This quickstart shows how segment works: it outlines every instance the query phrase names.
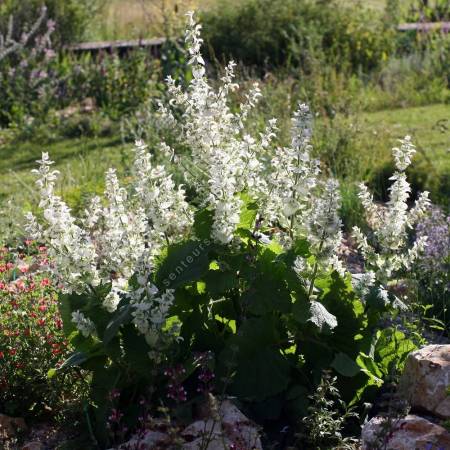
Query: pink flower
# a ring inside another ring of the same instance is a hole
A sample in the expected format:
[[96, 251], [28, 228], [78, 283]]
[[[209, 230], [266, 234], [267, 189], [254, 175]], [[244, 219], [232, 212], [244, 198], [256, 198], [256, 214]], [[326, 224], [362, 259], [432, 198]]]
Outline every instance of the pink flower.
[[23, 273], [27, 273], [29, 270], [29, 266], [27, 265], [23, 265], [18, 267], [20, 272]]
[[40, 283], [41, 287], [49, 286], [51, 285], [51, 281], [47, 278], [43, 278], [45, 279], [42, 279]]

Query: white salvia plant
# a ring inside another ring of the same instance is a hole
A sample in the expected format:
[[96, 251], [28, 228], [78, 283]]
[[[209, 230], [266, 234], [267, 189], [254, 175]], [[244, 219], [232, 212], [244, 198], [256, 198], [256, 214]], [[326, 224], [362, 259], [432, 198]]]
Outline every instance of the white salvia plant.
[[[318, 182], [320, 170], [318, 161], [311, 156], [312, 117], [307, 105], [300, 104], [292, 119], [291, 144], [289, 148], [279, 148], [273, 153], [273, 143], [277, 130], [275, 118], [269, 121], [264, 132], [254, 137], [246, 131], [246, 121], [261, 96], [261, 91], [256, 83], [245, 96], [245, 100], [235, 113], [230, 108], [230, 93], [239, 87], [234, 81], [234, 62], [229, 62], [218, 88], [214, 89], [208, 82], [201, 53], [200, 27], [190, 13], [186, 41], [188, 45], [193, 78], [186, 90], [177, 85], [173, 79], [168, 78], [169, 107], [161, 104], [159, 109], [160, 119], [178, 132], [179, 140], [192, 150], [189, 159], [180, 154], [177, 159], [184, 169], [187, 181], [195, 184], [203, 206], [209, 206], [214, 212], [212, 237], [216, 242], [227, 244], [231, 242], [240, 217], [242, 202], [240, 194], [244, 191], [260, 204], [259, 214], [261, 223], [278, 225], [285, 233], [279, 236], [286, 245], [290, 245], [294, 237], [300, 234], [311, 236], [315, 244], [322, 239], [322, 229], [317, 237], [310, 235], [320, 228], [312, 225], [311, 212], [323, 206], [322, 191], [329, 192], [330, 184]], [[336, 185], [333, 185], [333, 206], [327, 209], [331, 218], [335, 216], [339, 198]], [[328, 251], [330, 238], [327, 231], [323, 245]], [[314, 217], [315, 222], [326, 219], [322, 217]], [[335, 243], [340, 238], [335, 234]]]
[[[105, 190], [103, 198], [94, 197], [86, 210], [84, 219], [77, 221], [72, 215], [70, 209], [61, 198], [54, 193], [58, 171], [50, 169], [53, 164], [47, 153], [43, 153], [39, 169], [33, 171], [38, 177], [36, 182], [40, 195], [39, 205], [43, 212], [43, 223], [39, 224], [32, 214], [28, 213], [28, 232], [39, 241], [46, 243], [52, 263], [50, 267], [56, 282], [67, 292], [83, 293], [94, 290], [100, 284], [111, 283], [111, 290], [102, 301], [105, 310], [112, 313], [116, 310], [122, 296], [127, 296], [134, 306], [133, 321], [138, 329], [145, 335], [148, 342], [155, 342], [155, 336], [159, 336], [173, 298], [172, 291], [161, 292], [148, 281], [152, 271], [154, 258], [161, 246], [162, 234], [166, 240], [176, 236], [191, 222], [192, 216], [184, 197], [184, 191], [174, 183], [161, 167], [152, 168], [149, 157], [145, 156], [146, 148], [141, 142], [137, 142], [135, 167], [137, 171], [134, 184], [130, 188], [131, 193], [120, 185], [115, 169], [108, 170], [105, 179]], [[75, 311], [71, 318], [83, 336], [95, 335], [95, 325], [79, 311]], [[135, 273], [138, 286], [130, 290], [128, 280]], [[143, 316], [147, 322], [147, 327], [142, 324]]]
[[[183, 166], [186, 185], [190, 183], [197, 193], [201, 208], [207, 207], [213, 212], [212, 240], [223, 245], [234, 245], [245, 194], [260, 206], [254, 232], [264, 244], [275, 237], [288, 249], [297, 238], [307, 238], [314, 258], [310, 260], [296, 258], [293, 268], [308, 289], [312, 308], [321, 319], [332, 327], [336, 325], [322, 305], [314, 301], [314, 282], [318, 272], [333, 269], [344, 272], [337, 253], [342, 237], [339, 215], [340, 201], [338, 182], [320, 176], [319, 162], [311, 156], [312, 117], [308, 107], [300, 104], [292, 120], [290, 146], [274, 149], [277, 127], [275, 119], [268, 121], [265, 130], [255, 137], [247, 131], [246, 122], [262, 93], [255, 84], [236, 111], [230, 108], [230, 94], [238, 87], [234, 82], [234, 62], [228, 65], [217, 90], [208, 83], [201, 51], [200, 27], [189, 13], [189, 25], [186, 35], [193, 78], [186, 90], [169, 78], [167, 82], [170, 99], [167, 105], [160, 104], [159, 115], [163, 122], [169, 125], [181, 145], [191, 150], [189, 155], [178, 154], [162, 141], [158, 150], [171, 156], [169, 161]], [[122, 298], [128, 299], [132, 306], [132, 321], [151, 347], [150, 357], [156, 358], [157, 344], [165, 338], [162, 332], [174, 299], [174, 290], [163, 290], [151, 282], [155, 260], [166, 245], [192, 235], [194, 208], [187, 201], [184, 186], [175, 182], [166, 164], [156, 164], [144, 143], [136, 141], [131, 182], [126, 187], [121, 185], [114, 169], [107, 170], [104, 195], [92, 199], [81, 220], [74, 219], [67, 204], [54, 193], [57, 175], [47, 154], [43, 152], [39, 170], [35, 171], [41, 199], [39, 205], [43, 212], [42, 225], [29, 213], [29, 231], [48, 246], [52, 262], [51, 269], [57, 282], [68, 292], [84, 293], [95, 290], [98, 285], [111, 284], [111, 290], [103, 300], [103, 308], [110, 313], [115, 313]], [[354, 229], [355, 238], [366, 259], [367, 269], [354, 287], [364, 296], [375, 282], [385, 287], [391, 274], [411, 263], [423, 242], [407, 250], [406, 231], [418, 220], [428, 203], [427, 194], [422, 195], [412, 210], [408, 212], [407, 203], [410, 189], [404, 172], [414, 151], [409, 138], [405, 138], [400, 148], [393, 150], [397, 168], [387, 209], [383, 209], [374, 204], [366, 188], [361, 187], [361, 199], [369, 216], [374, 217], [376, 246], [358, 229]], [[81, 311], [75, 311], [71, 319], [84, 336], [96, 335], [95, 327]], [[256, 224], [274, 229], [269, 237], [257, 230]], [[380, 298], [385, 298], [387, 291], [380, 289]]]
[[377, 284], [379, 289], [379, 298], [386, 299], [388, 295], [386, 289], [390, 280], [403, 270], [410, 268], [426, 244], [426, 239], [418, 239], [410, 249], [408, 242], [408, 232], [424, 214], [429, 206], [428, 192], [421, 193], [411, 210], [408, 206], [411, 190], [405, 171], [410, 164], [415, 148], [411, 141], [410, 135], [399, 141], [401, 145], [392, 149], [396, 170], [390, 179], [394, 182], [389, 189], [389, 200], [385, 206], [377, 205], [365, 185], [360, 185], [359, 197], [365, 209], [368, 224], [372, 227], [372, 232], [368, 237], [357, 227], [353, 227], [353, 235], [365, 260], [366, 274], [355, 276], [354, 286], [363, 296], [367, 295], [371, 287]]

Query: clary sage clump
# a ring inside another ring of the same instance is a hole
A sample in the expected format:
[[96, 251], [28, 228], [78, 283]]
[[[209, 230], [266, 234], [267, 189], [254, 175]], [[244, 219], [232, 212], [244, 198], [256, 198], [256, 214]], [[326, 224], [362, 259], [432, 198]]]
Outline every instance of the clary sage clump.
[[[132, 182], [122, 187], [113, 168], [107, 172], [104, 197], [94, 197], [82, 218], [74, 218], [65, 202], [54, 193], [57, 174], [45, 152], [36, 171], [43, 220], [28, 214], [29, 232], [47, 246], [53, 275], [66, 294], [60, 303], [66, 333], [78, 351], [62, 368], [75, 364], [93, 371], [93, 397], [100, 406], [108, 390], [141, 379], [156, 379], [159, 366], [177, 361], [189, 367], [186, 377], [195, 369], [195, 352], [210, 351], [215, 357], [214, 370], [226, 380], [223, 389], [254, 405], [269, 399], [282, 403], [278, 413], [287, 408], [295, 418], [305, 413], [305, 397], [319, 381], [322, 369], [332, 367], [340, 376], [352, 378], [349, 398], [360, 396], [366, 386], [379, 383], [389, 364], [376, 351], [380, 342], [388, 343], [391, 331], [377, 331], [379, 317], [399, 303], [389, 289], [389, 282], [414, 261], [424, 241], [409, 249], [407, 234], [429, 203], [424, 193], [411, 211], [407, 211], [410, 188], [404, 173], [414, 149], [408, 137], [394, 151], [397, 171], [392, 178], [391, 197], [385, 209], [374, 205], [366, 188], [362, 186], [360, 197], [375, 231], [368, 237], [355, 227], [354, 233], [367, 265], [363, 274], [349, 274], [338, 252], [342, 240], [339, 183], [321, 174], [319, 161], [312, 157], [312, 116], [307, 105], [300, 104], [292, 118], [290, 146], [277, 147], [277, 119], [270, 119], [263, 134], [253, 135], [248, 131], [249, 113], [262, 95], [256, 83], [238, 109], [231, 109], [230, 94], [239, 87], [234, 80], [234, 62], [229, 63], [219, 87], [214, 89], [207, 79], [201, 49], [200, 27], [190, 13], [186, 38], [193, 77], [186, 90], [169, 77], [167, 81], [170, 102], [159, 105], [158, 120], [168, 128], [184, 152], [178, 153], [162, 141], [158, 151], [167, 154], [166, 163], [157, 165], [143, 141], [136, 142]], [[172, 167], [181, 166], [184, 178], [181, 184], [174, 182]], [[96, 407], [97, 421], [102, 422], [106, 409]], [[395, 332], [396, 343], [406, 338], [401, 332]]]

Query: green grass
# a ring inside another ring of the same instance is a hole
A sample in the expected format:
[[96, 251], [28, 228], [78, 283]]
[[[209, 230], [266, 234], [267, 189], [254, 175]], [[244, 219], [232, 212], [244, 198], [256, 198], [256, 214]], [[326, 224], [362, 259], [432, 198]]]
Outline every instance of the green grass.
[[110, 167], [117, 167], [119, 172], [123, 172], [132, 146], [123, 146], [119, 137], [99, 138], [92, 138], [65, 139], [43, 146], [35, 142], [29, 141], [21, 142], [13, 141], [0, 146], [0, 157], [2, 161], [2, 182], [0, 186], [0, 206], [13, 196], [15, 202], [27, 208], [35, 204], [38, 198], [34, 184], [35, 178], [31, 170], [37, 167], [36, 160], [40, 159], [41, 151], [46, 151], [55, 162], [54, 168], [60, 171], [58, 184], [58, 193], [64, 197], [72, 207], [79, 207], [84, 196], [102, 191], [103, 186], [104, 172]]
[[[0, 186], [0, 202], [4, 201], [11, 195], [28, 203], [37, 198], [33, 183], [34, 177], [31, 173], [42, 151], [47, 151], [56, 163], [55, 168], [61, 172], [59, 190], [76, 207], [83, 192], [92, 193], [102, 189], [104, 173], [109, 167], [116, 167], [122, 173], [129, 161], [131, 145], [123, 145], [118, 136], [104, 138], [88, 137], [69, 139], [63, 139], [43, 146], [33, 141], [11, 141], [0, 146], [0, 155], [3, 165], [2, 182]], [[354, 119], [359, 131], [352, 136], [354, 158], [361, 158], [364, 169], [368, 173], [376, 172], [392, 162], [391, 148], [397, 144], [399, 139], [410, 133], [418, 149], [412, 167], [422, 170], [426, 176], [425, 186], [433, 186], [434, 178], [450, 173], [450, 105], [438, 104], [428, 106], [398, 109], [364, 113]], [[363, 177], [365, 173], [358, 173], [356, 177]]]
[[433, 199], [447, 205], [450, 192], [450, 104], [437, 104], [427, 106], [380, 111], [362, 114], [360, 126], [363, 131], [360, 143], [365, 149], [367, 160], [366, 164], [375, 166], [380, 171], [387, 170], [392, 163], [390, 149], [398, 144], [398, 140], [408, 134], [412, 136], [417, 149], [410, 172], [412, 180], [417, 189], [426, 189], [431, 191]]

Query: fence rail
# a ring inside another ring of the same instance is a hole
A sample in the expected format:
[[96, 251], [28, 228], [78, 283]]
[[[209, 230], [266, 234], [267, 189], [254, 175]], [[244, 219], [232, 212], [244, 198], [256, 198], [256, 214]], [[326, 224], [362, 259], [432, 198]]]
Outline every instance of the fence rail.
[[[126, 40], [89, 42], [70, 45], [65, 47], [68, 50], [78, 53], [88, 52], [94, 54], [98, 53], [101, 51], [107, 51], [111, 52], [116, 51], [120, 54], [124, 54], [133, 49], [138, 48], [148, 48], [151, 53], [156, 57], [160, 56], [161, 48], [167, 38], [154, 38], [152, 39]], [[401, 32], [410, 31], [426, 32], [431, 31], [436, 31], [440, 30], [444, 32], [450, 32], [450, 22], [430, 22], [428, 23], [422, 22], [416, 23], [403, 23], [398, 25], [397, 30]]]
[[156, 56], [159, 56], [162, 45], [166, 42], [166, 38], [154, 38], [152, 39], [126, 40], [116, 41], [108, 41], [88, 42], [69, 45], [65, 47], [68, 50], [77, 53], [82, 53], [87, 52], [95, 54], [101, 51], [110, 51], [108, 52], [116, 51], [120, 54], [125, 53], [133, 49], [140, 48], [148, 48], [151, 53]]
[[431, 31], [436, 31], [440, 30], [444, 32], [450, 32], [450, 22], [419, 22], [415, 23], [404, 23], [397, 26], [397, 31], [420, 31], [424, 32]]

